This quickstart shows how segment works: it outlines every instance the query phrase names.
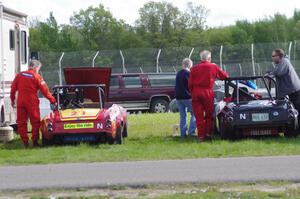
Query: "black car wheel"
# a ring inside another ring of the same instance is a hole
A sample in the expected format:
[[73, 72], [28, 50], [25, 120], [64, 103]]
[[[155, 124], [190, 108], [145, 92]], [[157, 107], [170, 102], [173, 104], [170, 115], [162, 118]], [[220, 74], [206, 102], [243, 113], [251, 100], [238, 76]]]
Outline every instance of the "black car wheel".
[[156, 99], [158, 100], [154, 100], [151, 104], [151, 112], [156, 113], [164, 113], [169, 111], [169, 106], [167, 101], [163, 99]]
[[127, 123], [125, 123], [123, 130], [123, 134], [122, 132], [123, 137], [128, 137], [127, 127]]
[[123, 142], [123, 135], [120, 127], [119, 127], [116, 132], [116, 136], [114, 139], [111, 134], [107, 134], [106, 138], [108, 143], [108, 144], [112, 145], [113, 144], [122, 144]]
[[220, 119], [219, 117], [216, 117], [214, 121], [214, 131], [213, 131], [215, 135], [220, 135], [220, 121], [219, 123]]
[[224, 117], [220, 118], [219, 123], [219, 127], [220, 135], [221, 139], [227, 139], [234, 140], [235, 138], [234, 130], [231, 128], [226, 127], [224, 124], [224, 118], [222, 118]]
[[45, 146], [49, 146], [53, 144], [53, 141], [45, 138], [46, 137], [42, 136], [42, 145]]
[[295, 127], [287, 127], [286, 131], [284, 132], [284, 136], [288, 138], [294, 138], [298, 136], [299, 132], [299, 130], [294, 128]]
[[117, 130], [116, 134], [115, 143], [118, 144], [122, 144], [123, 142], [123, 133], [121, 129], [121, 128], [120, 126]]
[[110, 145], [114, 144], [114, 139], [111, 135], [107, 135], [106, 138], [106, 139], [109, 145], [110, 143]]

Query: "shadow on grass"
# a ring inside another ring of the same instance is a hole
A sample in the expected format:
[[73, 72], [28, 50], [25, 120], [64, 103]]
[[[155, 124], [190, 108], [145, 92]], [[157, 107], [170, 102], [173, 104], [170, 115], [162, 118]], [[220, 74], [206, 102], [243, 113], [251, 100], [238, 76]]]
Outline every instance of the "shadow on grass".
[[11, 150], [24, 149], [22, 141], [20, 139], [16, 139], [12, 141], [7, 143], [0, 143], [0, 149], [9, 150]]

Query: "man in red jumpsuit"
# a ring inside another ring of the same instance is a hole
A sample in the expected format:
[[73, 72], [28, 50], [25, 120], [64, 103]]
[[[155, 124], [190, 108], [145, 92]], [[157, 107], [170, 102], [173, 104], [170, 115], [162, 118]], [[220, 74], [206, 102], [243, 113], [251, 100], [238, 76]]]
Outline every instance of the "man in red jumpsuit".
[[213, 129], [213, 120], [214, 100], [214, 96], [213, 87], [216, 79], [224, 80], [228, 78], [228, 74], [220, 69], [216, 64], [211, 63], [211, 52], [205, 50], [200, 53], [201, 62], [196, 65], [192, 67], [190, 74], [189, 83], [189, 89], [191, 93], [192, 99], [192, 105], [193, 109], [196, 119], [196, 123], [197, 127], [198, 137], [200, 141], [204, 141], [210, 137]]
[[32, 127], [32, 141], [34, 147], [38, 147], [39, 134], [40, 122], [40, 115], [38, 94], [38, 90], [49, 100], [51, 104], [56, 104], [56, 100], [49, 91], [48, 86], [39, 74], [38, 74], [41, 67], [42, 66], [40, 62], [36, 60], [32, 60], [30, 63], [27, 71], [24, 71], [17, 74], [12, 84], [11, 89], [10, 97], [12, 106], [16, 105], [15, 104], [15, 95], [18, 90], [17, 105], [17, 118], [18, 132], [23, 142], [25, 148], [29, 147], [27, 132], [27, 122], [29, 117]]

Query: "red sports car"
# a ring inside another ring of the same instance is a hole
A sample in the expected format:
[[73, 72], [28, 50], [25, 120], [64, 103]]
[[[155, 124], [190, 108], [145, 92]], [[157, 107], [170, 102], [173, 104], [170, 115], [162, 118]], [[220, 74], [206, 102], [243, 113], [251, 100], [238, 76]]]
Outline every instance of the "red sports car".
[[55, 143], [71, 143], [86, 142], [97, 143], [106, 141], [110, 144], [116, 143], [121, 145], [123, 142], [123, 138], [127, 136], [127, 131], [126, 110], [120, 106], [114, 104], [110, 107], [105, 107], [105, 99], [107, 99], [109, 90], [109, 84], [111, 72], [111, 68], [88, 68], [65, 68], [64, 71], [66, 85], [53, 87], [55, 97], [56, 97], [58, 104], [42, 121], [41, 129], [42, 135], [42, 141], [43, 145], [47, 145]]

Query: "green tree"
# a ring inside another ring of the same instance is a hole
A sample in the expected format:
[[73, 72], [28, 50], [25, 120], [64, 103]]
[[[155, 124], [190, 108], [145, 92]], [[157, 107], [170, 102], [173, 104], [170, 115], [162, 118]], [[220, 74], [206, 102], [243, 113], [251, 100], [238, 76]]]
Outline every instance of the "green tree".
[[92, 49], [96, 50], [107, 49], [119, 48], [120, 41], [121, 35], [124, 30], [123, 23], [116, 20], [108, 10], [105, 10], [104, 6], [100, 4], [98, 7], [90, 7], [85, 10], [80, 10], [79, 13], [75, 13], [70, 19], [71, 23], [81, 35], [84, 41], [84, 45], [82, 47], [85, 49]]

